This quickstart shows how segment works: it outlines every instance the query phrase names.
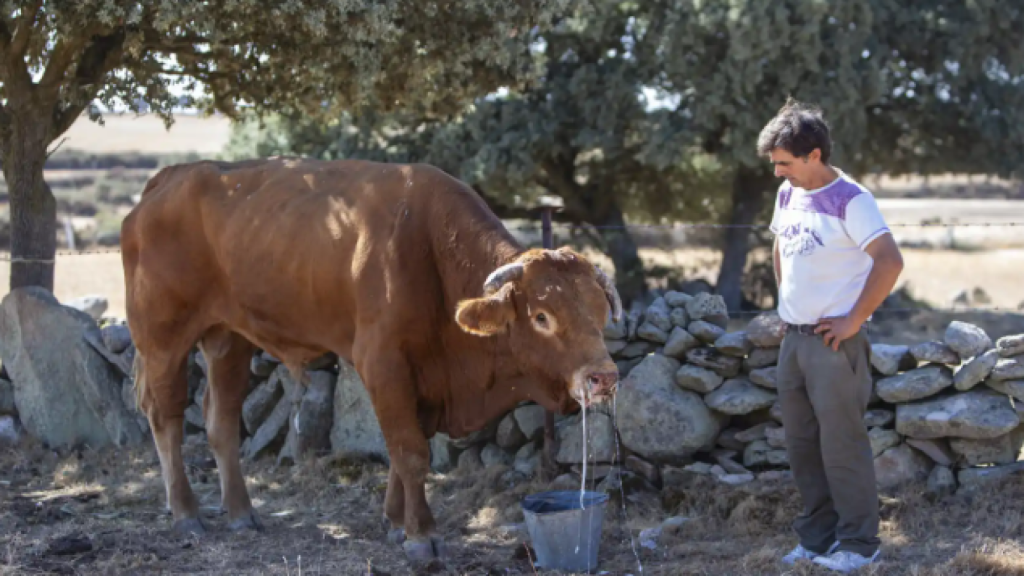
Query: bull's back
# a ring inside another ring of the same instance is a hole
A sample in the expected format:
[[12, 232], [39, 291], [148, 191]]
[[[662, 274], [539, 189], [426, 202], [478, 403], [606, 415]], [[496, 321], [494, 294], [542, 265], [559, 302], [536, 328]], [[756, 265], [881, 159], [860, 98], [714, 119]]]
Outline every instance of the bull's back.
[[326, 162], [290, 159], [268, 159], [236, 163], [205, 162], [173, 167], [156, 175], [124, 226], [126, 281], [130, 282], [130, 265], [146, 279], [135, 286], [156, 284], [212, 323], [226, 324], [276, 355], [314, 355], [328, 348], [347, 356], [360, 326], [398, 321], [404, 310], [423, 309], [401, 293], [403, 280], [429, 274], [425, 255], [426, 233], [404, 217], [415, 202], [423, 202], [423, 194], [416, 195], [409, 167], [354, 161]]

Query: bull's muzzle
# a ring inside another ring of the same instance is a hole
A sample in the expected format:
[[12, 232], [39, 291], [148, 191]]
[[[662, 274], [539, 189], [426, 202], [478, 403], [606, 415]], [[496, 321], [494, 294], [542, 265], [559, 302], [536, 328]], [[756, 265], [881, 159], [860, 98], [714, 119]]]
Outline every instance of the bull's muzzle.
[[581, 371], [580, 376], [574, 384], [573, 397], [584, 407], [609, 402], [616, 395], [619, 378], [618, 370], [612, 365], [610, 370], [607, 366], [597, 370]]

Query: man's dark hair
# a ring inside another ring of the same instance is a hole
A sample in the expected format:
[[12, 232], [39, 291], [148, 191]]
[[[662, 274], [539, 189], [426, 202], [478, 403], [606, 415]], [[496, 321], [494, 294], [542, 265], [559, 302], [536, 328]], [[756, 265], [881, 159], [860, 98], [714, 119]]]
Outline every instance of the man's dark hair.
[[760, 156], [767, 156], [774, 148], [782, 149], [797, 157], [804, 157], [818, 147], [821, 151], [821, 161], [827, 164], [830, 158], [832, 143], [830, 137], [829, 128], [823, 117], [821, 109], [816, 106], [803, 103], [789, 97], [777, 114], [762, 130], [758, 138], [757, 151]]

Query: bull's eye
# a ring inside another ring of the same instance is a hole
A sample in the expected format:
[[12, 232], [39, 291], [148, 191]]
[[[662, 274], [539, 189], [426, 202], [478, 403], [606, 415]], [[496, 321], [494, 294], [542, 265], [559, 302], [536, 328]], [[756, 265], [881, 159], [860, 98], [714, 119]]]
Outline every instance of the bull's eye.
[[536, 330], [546, 334], [552, 334], [555, 330], [555, 323], [554, 318], [550, 317], [547, 313], [539, 312], [533, 316], [533, 323]]

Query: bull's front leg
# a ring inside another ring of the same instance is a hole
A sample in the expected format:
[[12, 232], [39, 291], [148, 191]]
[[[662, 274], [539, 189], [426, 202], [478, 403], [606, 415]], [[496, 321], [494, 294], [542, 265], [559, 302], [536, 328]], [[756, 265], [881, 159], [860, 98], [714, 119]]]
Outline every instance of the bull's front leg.
[[394, 542], [401, 542], [404, 528], [403, 547], [409, 559], [415, 561], [424, 561], [445, 556], [444, 540], [436, 533], [436, 524], [426, 499], [425, 484], [430, 462], [429, 445], [418, 420], [416, 391], [407, 362], [395, 353], [361, 362], [364, 381], [373, 403], [385, 440], [391, 461], [387, 494], [385, 500], [385, 514], [392, 523], [392, 530], [388, 537]]

